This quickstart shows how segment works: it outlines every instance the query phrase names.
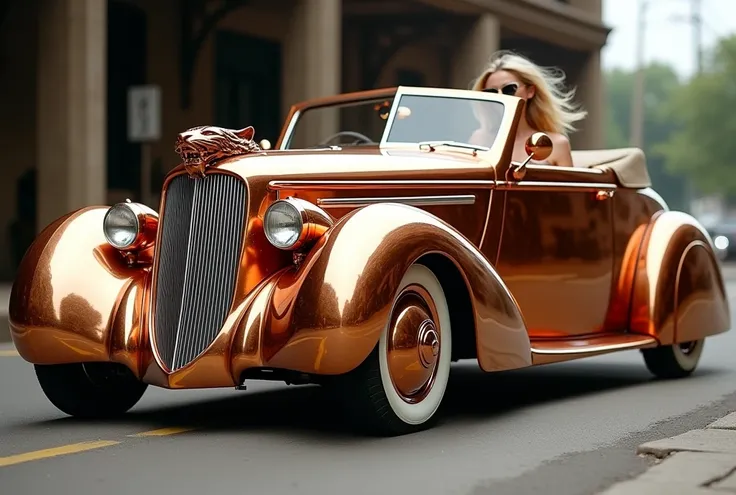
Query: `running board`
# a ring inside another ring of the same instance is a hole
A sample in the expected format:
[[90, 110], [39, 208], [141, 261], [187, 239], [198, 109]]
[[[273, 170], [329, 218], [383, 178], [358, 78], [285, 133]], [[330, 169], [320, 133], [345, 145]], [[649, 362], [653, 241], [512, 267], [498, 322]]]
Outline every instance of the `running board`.
[[531, 340], [531, 347], [533, 364], [544, 364], [563, 361], [624, 350], [654, 347], [658, 345], [657, 340], [653, 337], [645, 335], [613, 333], [599, 335], [560, 339], [547, 339]]

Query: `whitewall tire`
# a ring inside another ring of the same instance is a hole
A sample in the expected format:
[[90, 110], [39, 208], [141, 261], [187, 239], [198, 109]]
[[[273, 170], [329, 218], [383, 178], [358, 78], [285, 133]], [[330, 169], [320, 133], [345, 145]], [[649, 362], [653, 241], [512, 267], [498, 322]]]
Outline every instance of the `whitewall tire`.
[[643, 349], [642, 352], [647, 368], [656, 376], [660, 378], [680, 378], [690, 375], [696, 368], [699, 362], [704, 346], [705, 339], [695, 341], [675, 344], [648, 349]]
[[356, 370], [341, 377], [340, 395], [359, 426], [373, 433], [384, 435], [399, 435], [427, 429], [435, 422], [449, 381], [452, 353], [452, 332], [448, 304], [441, 284], [432, 271], [424, 265], [414, 264], [406, 272], [400, 283], [393, 302], [391, 313], [374, 351]]

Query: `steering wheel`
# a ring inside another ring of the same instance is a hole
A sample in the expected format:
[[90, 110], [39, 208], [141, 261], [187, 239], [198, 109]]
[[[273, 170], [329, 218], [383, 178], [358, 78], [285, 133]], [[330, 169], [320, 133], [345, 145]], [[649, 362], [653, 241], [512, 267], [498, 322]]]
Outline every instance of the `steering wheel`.
[[367, 144], [376, 144], [373, 140], [361, 133], [352, 131], [341, 131], [320, 142], [320, 145], [326, 145], [337, 138], [344, 136], [351, 137], [357, 139], [351, 144], [356, 144], [361, 141], [365, 142]]

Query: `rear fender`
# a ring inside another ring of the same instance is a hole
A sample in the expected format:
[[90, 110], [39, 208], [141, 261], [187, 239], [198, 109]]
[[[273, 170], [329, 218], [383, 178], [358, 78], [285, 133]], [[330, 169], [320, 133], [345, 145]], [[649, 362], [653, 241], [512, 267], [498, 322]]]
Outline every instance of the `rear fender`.
[[106, 243], [102, 229], [103, 218], [109, 207], [87, 207], [68, 214], [52, 223], [39, 234], [24, 256], [11, 291], [9, 310], [9, 321], [12, 339], [20, 355], [27, 361], [37, 364], [54, 364], [99, 361], [118, 361], [130, 367], [134, 373], [139, 373], [138, 352], [141, 346], [140, 325], [144, 288], [147, 282], [149, 269], [138, 266], [128, 266], [119, 252]]
[[660, 344], [667, 345], [695, 340], [727, 331], [730, 327], [730, 310], [720, 266], [715, 255], [710, 236], [694, 217], [681, 212], [666, 211], [654, 216], [643, 238], [634, 277], [630, 323], [630, 330], [635, 333], [648, 334], [658, 339]]
[[[386, 324], [398, 285], [409, 266], [427, 254], [437, 254], [450, 259], [461, 275], [471, 299], [473, 328], [453, 328], [454, 333], [475, 331], [477, 354], [481, 368], [487, 371], [520, 368], [531, 364], [530, 343], [519, 307], [488, 260], [469, 242], [443, 221], [415, 207], [397, 204], [376, 204], [354, 211], [339, 220], [315, 245], [300, 268], [283, 274], [273, 289], [270, 308], [264, 317], [261, 349], [265, 366], [319, 374], [341, 374], [356, 368], [373, 350]], [[454, 288], [445, 284], [443, 289], [449, 293]]]

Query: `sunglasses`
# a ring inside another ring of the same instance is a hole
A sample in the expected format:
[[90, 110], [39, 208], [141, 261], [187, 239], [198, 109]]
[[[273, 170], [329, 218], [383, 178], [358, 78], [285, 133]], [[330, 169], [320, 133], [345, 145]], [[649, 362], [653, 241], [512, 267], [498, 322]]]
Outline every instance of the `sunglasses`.
[[[500, 89], [500, 93], [510, 96], [515, 96], [520, 84], [515, 83], [510, 83], [505, 85]], [[486, 88], [481, 91], [492, 93], [499, 93], [499, 89], [495, 88]]]

